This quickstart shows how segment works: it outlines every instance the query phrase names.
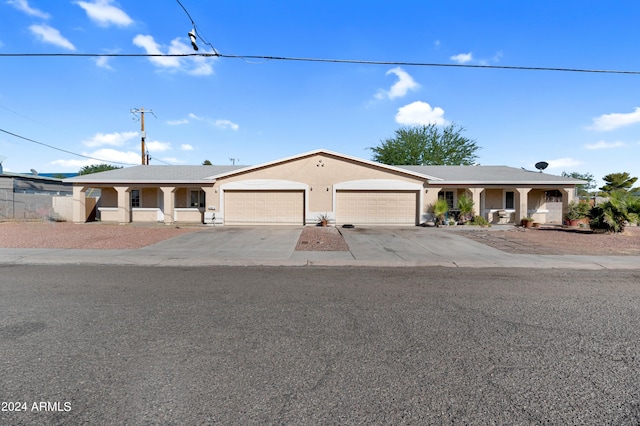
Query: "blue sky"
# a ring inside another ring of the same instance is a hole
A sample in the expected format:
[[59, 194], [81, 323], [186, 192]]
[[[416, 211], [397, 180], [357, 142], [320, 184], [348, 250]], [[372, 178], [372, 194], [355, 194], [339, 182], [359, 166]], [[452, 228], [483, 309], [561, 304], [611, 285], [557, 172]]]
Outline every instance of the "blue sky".
[[[640, 74], [627, 74], [544, 71], [192, 57], [19, 57], [6, 54], [98, 54], [193, 53], [187, 33], [193, 28], [189, 15], [197, 27], [199, 52], [244, 55], [396, 62], [640, 71], [640, 4], [637, 0], [603, 1], [356, 1], [209, 1], [181, 0], [188, 15], [176, 0], [141, 1], [127, 0], [0, 0], [0, 97], [0, 129], [74, 153], [115, 163], [140, 164], [140, 124], [130, 112], [135, 108], [154, 111], [144, 117], [151, 164], [201, 164], [206, 158], [215, 164], [256, 164], [321, 148], [370, 159], [371, 148], [403, 126], [457, 122], [480, 147], [479, 164], [533, 168], [536, 161], [549, 161], [548, 173], [571, 171], [592, 173], [598, 180], [607, 173], [626, 171], [640, 177]], [[93, 161], [0, 132], [0, 150], [5, 171], [74, 172]]]

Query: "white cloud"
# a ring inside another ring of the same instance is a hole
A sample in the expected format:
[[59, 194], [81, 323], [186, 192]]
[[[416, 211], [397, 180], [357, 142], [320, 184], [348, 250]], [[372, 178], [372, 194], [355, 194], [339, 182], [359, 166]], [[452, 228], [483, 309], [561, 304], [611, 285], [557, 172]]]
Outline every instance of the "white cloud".
[[110, 57], [102, 56], [100, 57], [94, 58], [94, 60], [97, 66], [101, 68], [104, 68], [109, 70], [113, 70], [109, 63]]
[[621, 141], [609, 142], [603, 141], [599, 141], [593, 144], [588, 144], [584, 145], [585, 148], [589, 150], [607, 149], [614, 148], [623, 147], [627, 145], [623, 142]]
[[186, 163], [186, 161], [178, 159], [174, 157], [165, 157], [161, 159], [163, 160], [162, 161], [175, 164], [182, 164]]
[[193, 119], [201, 121], [204, 120], [204, 119], [198, 116], [193, 113], [189, 113], [189, 115], [188, 116]]
[[468, 53], [461, 53], [457, 55], [451, 56], [450, 59], [460, 64], [464, 64], [469, 62], [473, 60], [472, 53], [470, 52]]
[[215, 126], [224, 129], [231, 129], [235, 131], [239, 130], [239, 125], [228, 120], [219, 119], [214, 122]]
[[148, 150], [152, 152], [154, 151], [156, 152], [160, 152], [164, 151], [171, 150], [171, 144], [166, 142], [154, 141], [146, 141], [145, 144]]
[[68, 40], [64, 37], [61, 34], [58, 30], [45, 24], [41, 24], [39, 25], [32, 25], [28, 28], [33, 34], [40, 38], [40, 40], [46, 43], [51, 44], [70, 50], [75, 51], [76, 49], [74, 45]]
[[572, 168], [578, 166], [582, 164], [582, 162], [578, 160], [570, 158], [561, 158], [557, 159], [548, 161], [549, 164], [548, 169], [565, 169]]
[[27, 0], [7, 0], [7, 4], [8, 4], [21, 11], [31, 16], [43, 19], [49, 19], [50, 15], [48, 13], [38, 10], [40, 9], [33, 8], [29, 5]]
[[[161, 68], [176, 70], [180, 69], [189, 74], [193, 75], [204, 76], [213, 74], [213, 67], [210, 65], [215, 58], [207, 58], [198, 56], [192, 57], [164, 56], [162, 57], [150, 57], [149, 60], [155, 65]], [[165, 48], [156, 42], [152, 36], [139, 34], [134, 37], [133, 44], [144, 49], [148, 55], [179, 55], [188, 54], [193, 52], [192, 48], [181, 41], [181, 37], [173, 40], [168, 48]], [[162, 49], [167, 51], [165, 54]]]
[[112, 0], [95, 0], [94, 2], [80, 1], [75, 3], [83, 9], [84, 9], [90, 19], [99, 25], [105, 27], [113, 24], [114, 25], [123, 27], [131, 25], [133, 21], [123, 10], [111, 4]]
[[426, 125], [430, 124], [443, 125], [448, 122], [444, 119], [444, 111], [441, 107], [432, 108], [427, 102], [417, 101], [399, 108], [395, 118], [396, 122], [400, 124], [411, 125]]
[[186, 119], [182, 119], [178, 120], [170, 120], [166, 121], [167, 124], [173, 126], [187, 124], [190, 122]]
[[141, 163], [141, 156], [139, 152], [127, 151], [127, 152], [108, 149], [101, 149], [90, 153], [84, 152], [81, 154], [88, 157], [92, 157], [92, 159], [80, 159], [58, 160], [52, 161], [50, 164], [69, 169], [78, 170], [83, 167], [88, 165], [104, 163], [113, 163], [117, 165], [127, 164], [136, 165]]
[[409, 90], [416, 90], [421, 86], [417, 83], [416, 83], [410, 75], [400, 67], [396, 67], [386, 72], [385, 75], [394, 74], [398, 77], [398, 80], [388, 91], [381, 89], [375, 94], [375, 99], [382, 99], [386, 98], [391, 99], [402, 97], [406, 95]]
[[194, 150], [193, 146], [189, 144], [182, 144], [180, 148], [181, 150], [186, 151], [190, 151]]
[[134, 137], [138, 136], [138, 132], [116, 132], [107, 134], [101, 133], [97, 133], [90, 139], [86, 140], [82, 142], [85, 146], [92, 147], [102, 146], [106, 145], [113, 146], [122, 146]]
[[636, 107], [633, 113], [618, 113], [604, 114], [593, 119], [593, 124], [589, 129], [604, 131], [614, 130], [623, 127], [638, 123], [640, 123], [640, 107]]

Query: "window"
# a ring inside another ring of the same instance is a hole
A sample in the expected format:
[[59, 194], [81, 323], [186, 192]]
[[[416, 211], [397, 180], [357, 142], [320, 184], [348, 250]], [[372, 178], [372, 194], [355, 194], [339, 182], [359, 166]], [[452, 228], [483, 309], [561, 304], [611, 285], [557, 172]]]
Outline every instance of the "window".
[[205, 205], [205, 192], [202, 190], [191, 190], [190, 193], [190, 207], [198, 207], [203, 208]]
[[438, 199], [445, 199], [447, 202], [449, 209], [453, 209], [454, 207], [454, 192], [452, 191], [440, 191], [438, 195]]
[[131, 207], [140, 207], [140, 190], [131, 190]]
[[548, 190], [550, 191], [545, 191], [545, 201], [548, 202], [562, 202], [562, 193], [558, 190]]
[[505, 194], [505, 209], [514, 209], [515, 207], [515, 199], [514, 192], [512, 191], [506, 191]]

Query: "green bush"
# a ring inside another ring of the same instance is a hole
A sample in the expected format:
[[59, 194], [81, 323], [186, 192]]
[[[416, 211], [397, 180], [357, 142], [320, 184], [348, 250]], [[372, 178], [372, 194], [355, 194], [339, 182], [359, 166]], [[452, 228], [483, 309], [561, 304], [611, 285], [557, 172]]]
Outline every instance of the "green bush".
[[635, 211], [638, 207], [637, 198], [625, 191], [616, 191], [610, 195], [609, 200], [599, 205], [592, 208], [589, 215], [590, 219], [590, 226], [593, 230], [611, 233], [623, 232], [627, 223], [635, 223], [638, 219], [638, 213]]
[[467, 222], [469, 225], [486, 226], [490, 226], [489, 222], [484, 217], [477, 215], [471, 221]]

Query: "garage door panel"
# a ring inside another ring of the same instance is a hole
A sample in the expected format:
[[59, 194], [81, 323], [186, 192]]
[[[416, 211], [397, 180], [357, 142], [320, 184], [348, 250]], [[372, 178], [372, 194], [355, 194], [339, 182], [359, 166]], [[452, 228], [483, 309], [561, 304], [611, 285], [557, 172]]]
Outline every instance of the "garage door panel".
[[275, 224], [284, 225], [293, 224], [298, 225], [303, 224], [304, 212], [304, 191], [225, 191], [225, 224], [234, 225]]
[[414, 191], [338, 191], [336, 195], [336, 221], [340, 224], [348, 223], [357, 224], [390, 225], [415, 225], [417, 216], [417, 202], [418, 194]]

